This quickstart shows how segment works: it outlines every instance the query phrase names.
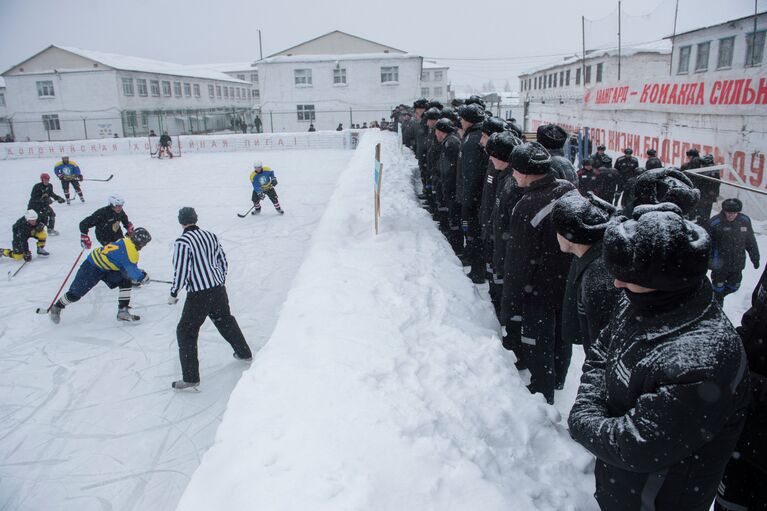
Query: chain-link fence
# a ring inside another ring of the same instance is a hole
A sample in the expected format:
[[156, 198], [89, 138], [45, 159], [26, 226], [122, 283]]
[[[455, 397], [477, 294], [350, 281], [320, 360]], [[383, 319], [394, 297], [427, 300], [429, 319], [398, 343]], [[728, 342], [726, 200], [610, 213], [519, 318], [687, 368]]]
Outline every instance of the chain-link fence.
[[66, 113], [41, 115], [39, 119], [11, 117], [0, 121], [0, 142], [8, 135], [16, 142], [35, 141], [64, 141], [145, 136], [153, 133], [159, 135], [166, 131], [171, 135], [181, 135], [223, 133], [275, 133], [330, 130], [374, 127], [387, 128], [390, 122], [391, 108], [352, 108], [341, 110], [315, 110], [307, 105], [296, 110], [288, 111], [257, 110], [251, 109], [199, 110], [124, 111], [113, 114], [77, 115]]

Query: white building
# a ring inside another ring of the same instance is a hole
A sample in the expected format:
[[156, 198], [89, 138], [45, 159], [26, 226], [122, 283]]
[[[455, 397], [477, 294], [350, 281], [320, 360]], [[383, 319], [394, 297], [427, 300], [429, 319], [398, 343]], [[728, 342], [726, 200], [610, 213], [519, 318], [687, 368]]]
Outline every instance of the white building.
[[8, 116], [6, 102], [6, 89], [5, 80], [0, 76], [0, 139], [4, 139], [7, 135], [11, 133], [11, 129], [7, 119]]
[[157, 132], [167, 131], [171, 134], [228, 129], [251, 113], [253, 100], [250, 82], [237, 79], [216, 71], [196, 66], [187, 66], [139, 58], [52, 45], [42, 51], [5, 71], [7, 112], [17, 140], [61, 140], [144, 135], [151, 129]]
[[258, 67], [256, 62], [232, 62], [234, 63], [209, 64], [202, 67], [221, 72], [239, 80], [250, 82], [253, 99], [253, 108], [258, 110], [260, 103], [260, 95], [259, 82]]
[[454, 99], [448, 80], [448, 67], [440, 64], [434, 61], [424, 60], [422, 67], [420, 96], [425, 98], [438, 100], [446, 105], [450, 100]]
[[[392, 109], [400, 103], [410, 104], [413, 100], [421, 96], [422, 58], [394, 48], [338, 31], [334, 31], [270, 56], [258, 62], [260, 82], [261, 114], [265, 131], [306, 131], [312, 123], [317, 130], [333, 130], [340, 124], [347, 128], [354, 124], [360, 125], [384, 118], [388, 120]], [[441, 81], [446, 92], [446, 67]]]

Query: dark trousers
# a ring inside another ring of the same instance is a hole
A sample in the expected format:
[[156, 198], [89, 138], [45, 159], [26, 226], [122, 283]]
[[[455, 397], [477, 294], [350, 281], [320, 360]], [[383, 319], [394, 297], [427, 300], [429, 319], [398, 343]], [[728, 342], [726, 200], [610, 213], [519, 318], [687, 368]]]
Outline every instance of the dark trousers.
[[232, 347], [235, 353], [241, 358], [248, 358], [252, 356], [251, 351], [240, 329], [236, 320], [231, 314], [225, 286], [219, 286], [200, 291], [188, 292], [181, 318], [177, 326], [177, 338], [184, 382], [196, 383], [200, 381], [197, 343], [200, 329], [206, 318], [210, 317], [219, 332]]
[[73, 186], [77, 194], [81, 197], [83, 196], [81, 189], [80, 184], [78, 180], [66, 180], [62, 179], [61, 182], [64, 195], [67, 200], [70, 196], [69, 190], [70, 184]]
[[[275, 209], [279, 210], [280, 208], [279, 200], [276, 192], [274, 188], [267, 189], [263, 192], [270, 200], [274, 204]], [[253, 190], [252, 197], [252, 201], [254, 205], [254, 210], [261, 211], [261, 202], [259, 198], [257, 193]]]
[[767, 488], [763, 483], [767, 477], [767, 473], [763, 472], [759, 468], [740, 458], [731, 457], [729, 461], [721, 482], [718, 487], [714, 510], [719, 511], [732, 511], [745, 509], [749, 511], [767, 510]]
[[742, 280], [742, 271], [735, 272], [716, 270], [712, 270], [711, 279], [715, 297], [720, 304], [723, 304], [724, 299], [727, 295], [738, 291]]
[[38, 214], [38, 222], [46, 226], [49, 230], [54, 229], [56, 215], [52, 208], [47, 204], [39, 204], [34, 205], [30, 205], [29, 208], [35, 210]]
[[561, 341], [561, 334], [559, 327], [561, 320], [561, 311], [544, 307], [530, 307], [530, 311], [524, 316], [521, 335], [520, 358], [531, 374], [531, 382], [528, 388], [533, 393], [541, 392], [548, 402], [553, 404], [555, 388], [564, 382], [570, 359], [569, 352]]

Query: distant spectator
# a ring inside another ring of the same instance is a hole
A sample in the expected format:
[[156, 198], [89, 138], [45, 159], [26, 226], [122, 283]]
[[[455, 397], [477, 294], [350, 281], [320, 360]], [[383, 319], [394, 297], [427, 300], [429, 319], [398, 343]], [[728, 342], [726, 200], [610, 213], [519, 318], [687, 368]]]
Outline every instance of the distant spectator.
[[366, 122], [363, 122], [362, 129], [367, 129], [368, 127]]
[[256, 131], [256, 133], [262, 133], [262, 122], [259, 116], [257, 115], [254, 120], [254, 127]]
[[308, 130], [308, 132], [315, 132], [316, 130], [313, 124], [314, 123], [310, 123]]
[[113, 136], [113, 138], [120, 138], [118, 133], [114, 133]]
[[150, 130], [149, 135], [149, 137], [155, 137], [157, 136], [154, 130]]
[[339, 123], [338, 128], [337, 126], [336, 131], [343, 131], [344, 128], [343, 127], [342, 123]]

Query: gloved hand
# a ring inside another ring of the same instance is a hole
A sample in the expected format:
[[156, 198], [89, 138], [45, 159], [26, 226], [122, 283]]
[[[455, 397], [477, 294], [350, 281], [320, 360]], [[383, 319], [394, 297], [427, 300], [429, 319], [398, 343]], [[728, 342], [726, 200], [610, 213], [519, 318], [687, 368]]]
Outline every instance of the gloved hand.
[[143, 277], [138, 283], [140, 286], [144, 286], [149, 284], [151, 280], [147, 272], [143, 272]]
[[65, 202], [65, 199], [60, 197], [59, 198], [55, 200], [60, 204]]
[[127, 234], [129, 237], [132, 236], [134, 229], [134, 228], [133, 224], [129, 222], [126, 228]]
[[83, 176], [81, 175], [77, 175], [76, 178], [76, 180], [81, 181], [83, 180]]
[[275, 178], [273, 178], [271, 182], [272, 186], [276, 186], [278, 184], [278, 180]]
[[30, 262], [32, 259], [32, 254], [29, 252], [25, 252], [23, 255], [23, 260], [26, 262]]
[[759, 269], [760, 265], [760, 263], [757, 259], [757, 261], [754, 261], [753, 264], [754, 269]]
[[263, 192], [259, 192], [257, 196], [259, 200], [259, 201], [263, 201], [265, 198], [265, 194]]
[[169, 295], [167, 302], [170, 305], [174, 305], [178, 303], [179, 299], [178, 297], [171, 294], [172, 295]]
[[90, 249], [92, 245], [91, 241], [88, 235], [89, 234], [81, 234], [81, 247], [85, 248], [86, 249]]

